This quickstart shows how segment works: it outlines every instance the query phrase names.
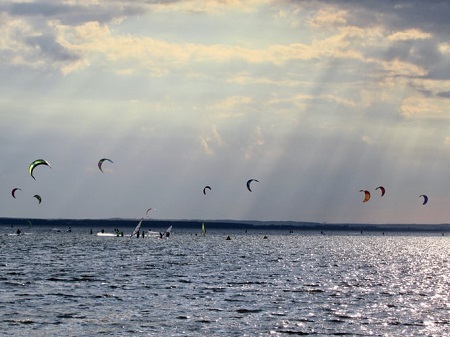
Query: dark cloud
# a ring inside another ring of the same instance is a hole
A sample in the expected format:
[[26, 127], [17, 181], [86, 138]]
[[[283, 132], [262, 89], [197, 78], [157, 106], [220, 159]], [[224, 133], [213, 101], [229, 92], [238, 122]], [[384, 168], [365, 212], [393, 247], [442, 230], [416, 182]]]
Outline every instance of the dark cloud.
[[0, 5], [0, 12], [5, 12], [12, 16], [17, 16], [40, 19], [42, 18], [49, 19], [56, 19], [67, 25], [78, 25], [87, 22], [95, 21], [103, 24], [110, 22], [114, 19], [125, 16], [141, 14], [146, 10], [143, 6], [138, 4], [126, 5], [122, 5], [118, 2], [105, 2], [100, 5], [81, 6], [79, 5], [71, 5], [54, 2], [31, 2], [29, 3], [23, 2], [3, 5]]
[[78, 60], [82, 57], [60, 44], [57, 40], [55, 34], [52, 29], [48, 24], [48, 20], [56, 20], [65, 25], [71, 26], [75, 26], [83, 24], [87, 22], [97, 22], [101, 24], [107, 24], [118, 18], [140, 14], [143, 12], [142, 5], [135, 3], [131, 4], [114, 1], [106, 1], [99, 4], [86, 6], [76, 5], [71, 5], [57, 2], [41, 1], [34, 2], [20, 2], [16, 3], [0, 4], [0, 14], [5, 13], [12, 17], [20, 17], [27, 21], [30, 26], [33, 27], [34, 34], [26, 36], [21, 34], [15, 35], [15, 41], [21, 41], [25, 44], [33, 47], [35, 52], [24, 57], [33, 63], [33, 59], [44, 56], [48, 60], [52, 62], [68, 64]]
[[[352, 14], [348, 19], [349, 24], [363, 27], [379, 25], [383, 26], [394, 31], [403, 29], [416, 28], [429, 32], [433, 32], [439, 35], [450, 33], [450, 26], [448, 23], [448, 19], [450, 12], [450, 2], [443, 0], [431, 0], [427, 1], [417, 0], [398, 0], [394, 1], [390, 0], [365, 1], [355, 0], [348, 0], [339, 2], [331, 0], [315, 0], [315, 4], [327, 4], [348, 10]], [[302, 1], [293, 1], [301, 4]]]
[[37, 47], [40, 51], [46, 57], [58, 62], [71, 62], [76, 61], [80, 59], [80, 57], [69, 50], [56, 41], [54, 36], [50, 35], [41, 35], [39, 36], [29, 37], [26, 39], [26, 43], [36, 48]]
[[14, 3], [12, 4], [3, 6], [3, 9], [11, 15], [16, 16], [39, 16], [50, 17], [62, 14], [66, 12], [69, 6], [55, 3]]
[[446, 98], [450, 98], [450, 91], [445, 91], [447, 92], [440, 92], [436, 94], [439, 97]]
[[[450, 79], [450, 61], [447, 55], [443, 55], [439, 50], [440, 43], [448, 43], [450, 34], [450, 25], [448, 21], [450, 13], [450, 1], [432, 0], [428, 1], [414, 0], [385, 0], [371, 1], [349, 0], [339, 2], [330, 0], [316, 0], [308, 3], [308, 7], [314, 4], [318, 9], [325, 4], [348, 11], [347, 21], [349, 25], [365, 28], [370, 27], [383, 27], [386, 37], [397, 32], [412, 29], [420, 30], [431, 35], [427, 38], [417, 39], [406, 39], [399, 41], [392, 41], [387, 48], [376, 47], [364, 49], [365, 56], [391, 61], [398, 60], [416, 65], [424, 69], [427, 73], [424, 78], [439, 80]], [[301, 5], [305, 2], [292, 0]]]

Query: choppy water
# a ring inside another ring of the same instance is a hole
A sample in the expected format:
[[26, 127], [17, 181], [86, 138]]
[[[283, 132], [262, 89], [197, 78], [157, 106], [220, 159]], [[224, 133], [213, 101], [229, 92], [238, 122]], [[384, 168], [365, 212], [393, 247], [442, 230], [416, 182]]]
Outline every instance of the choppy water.
[[[319, 336], [345, 335], [358, 336], [450, 336], [450, 237], [430, 234], [353, 235], [344, 232], [324, 236], [309, 232], [290, 234], [274, 231], [268, 233], [268, 240], [263, 239], [263, 233], [209, 233], [205, 238], [186, 232], [175, 232], [168, 240], [97, 237], [89, 234], [87, 228], [75, 228], [72, 233], [57, 233], [48, 229], [31, 228], [32, 235], [16, 236], [0, 235], [0, 329], [3, 336], [256, 336], [314, 335]], [[2, 234], [13, 230], [0, 227]], [[224, 240], [227, 234], [231, 234], [232, 240]]]

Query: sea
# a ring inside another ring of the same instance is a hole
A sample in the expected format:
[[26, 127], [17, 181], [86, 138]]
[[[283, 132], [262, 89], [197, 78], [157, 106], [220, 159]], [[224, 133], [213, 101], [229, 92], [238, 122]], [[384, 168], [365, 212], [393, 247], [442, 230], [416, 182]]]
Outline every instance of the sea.
[[85, 227], [59, 228], [29, 226], [22, 229], [22, 235], [14, 235], [16, 227], [0, 226], [0, 336], [268, 336], [450, 336], [450, 234], [415, 232], [375, 232], [341, 231], [334, 232], [267, 230], [208, 230], [205, 236], [200, 235], [200, 229], [173, 229], [170, 237], [163, 239], [156, 237], [128, 237], [133, 229], [128, 229], [123, 237], [99, 237], [94, 234], [99, 230]]

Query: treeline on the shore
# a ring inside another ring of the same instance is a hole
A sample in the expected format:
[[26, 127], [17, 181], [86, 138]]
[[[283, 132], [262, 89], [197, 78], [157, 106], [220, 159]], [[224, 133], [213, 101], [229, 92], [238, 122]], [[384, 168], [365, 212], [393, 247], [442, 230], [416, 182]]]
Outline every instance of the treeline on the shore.
[[[301, 222], [287, 221], [251, 221], [217, 220], [163, 220], [149, 219], [143, 224], [147, 227], [162, 228], [166, 228], [171, 225], [177, 228], [183, 228], [188, 229], [201, 227], [204, 222], [209, 230], [218, 229], [275, 230], [285, 230], [289, 231], [294, 230], [347, 231], [351, 230], [378, 231], [435, 231], [450, 232], [450, 224], [361, 224]], [[18, 218], [0, 218], [0, 225], [22, 226], [26, 225], [56, 227], [60, 227], [64, 228], [71, 227], [112, 228], [134, 227], [140, 219], [123, 219], [119, 218], [109, 219], [40, 219]]]

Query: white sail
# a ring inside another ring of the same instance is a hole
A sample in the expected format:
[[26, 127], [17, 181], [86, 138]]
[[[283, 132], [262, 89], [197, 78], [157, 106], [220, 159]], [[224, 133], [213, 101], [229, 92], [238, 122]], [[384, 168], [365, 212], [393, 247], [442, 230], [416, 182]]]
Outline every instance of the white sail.
[[206, 235], [206, 231], [204, 223], [202, 223], [202, 236], [205, 236]]
[[130, 237], [132, 237], [138, 233], [140, 229], [142, 223], [144, 219], [142, 218], [137, 225]]
[[169, 236], [171, 232], [172, 228], [172, 224], [171, 226], [169, 226], [166, 230], [164, 234], [167, 236]]

